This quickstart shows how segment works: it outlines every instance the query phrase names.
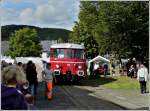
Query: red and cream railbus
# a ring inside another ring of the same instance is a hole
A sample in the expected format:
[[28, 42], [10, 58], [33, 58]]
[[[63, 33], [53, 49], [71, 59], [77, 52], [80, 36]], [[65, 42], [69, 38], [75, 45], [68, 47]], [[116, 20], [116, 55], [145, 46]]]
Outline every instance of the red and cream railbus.
[[56, 76], [57, 79], [65, 81], [77, 81], [81, 78], [85, 77], [87, 69], [86, 62], [85, 51], [85, 47], [83, 45], [68, 43], [57, 43], [59, 44], [55, 44], [51, 45], [50, 52], [50, 58], [51, 68], [54, 72]]

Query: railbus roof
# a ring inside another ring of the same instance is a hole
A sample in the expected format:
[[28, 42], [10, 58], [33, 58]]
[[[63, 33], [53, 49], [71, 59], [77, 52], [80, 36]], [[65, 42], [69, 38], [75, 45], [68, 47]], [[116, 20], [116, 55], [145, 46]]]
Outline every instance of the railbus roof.
[[83, 45], [70, 43], [59, 43], [51, 45], [51, 48], [65, 48], [78, 49], [85, 49], [85, 47]]

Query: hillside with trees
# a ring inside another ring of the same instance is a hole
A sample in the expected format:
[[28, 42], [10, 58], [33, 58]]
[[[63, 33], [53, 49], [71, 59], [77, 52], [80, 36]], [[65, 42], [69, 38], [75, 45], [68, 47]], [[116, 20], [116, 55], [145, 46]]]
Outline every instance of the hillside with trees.
[[40, 40], [58, 40], [60, 38], [63, 40], [68, 40], [69, 35], [71, 31], [65, 29], [51, 28], [42, 28], [33, 26], [25, 25], [6, 25], [1, 27], [2, 41], [8, 41], [10, 36], [11, 36], [11, 34], [20, 29], [26, 28], [35, 29]]

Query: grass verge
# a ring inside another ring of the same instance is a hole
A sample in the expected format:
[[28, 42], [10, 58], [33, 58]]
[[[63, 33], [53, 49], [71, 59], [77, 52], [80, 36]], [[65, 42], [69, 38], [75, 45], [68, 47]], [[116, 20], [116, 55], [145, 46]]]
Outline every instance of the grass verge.
[[[140, 86], [138, 81], [136, 79], [122, 76], [118, 76], [120, 77], [112, 77], [117, 80], [114, 80], [116, 81], [110, 82], [108, 83], [103, 85], [104, 87], [114, 89], [121, 90], [119, 89], [132, 90], [139, 90]], [[105, 79], [107, 79], [106, 77]]]
[[[107, 88], [119, 90], [138, 90], [140, 89], [140, 85], [137, 79], [136, 78], [132, 78], [125, 76], [118, 76], [114, 77], [108, 76], [106, 78], [102, 77], [98, 78], [100, 77], [96, 78], [90, 79], [87, 81], [86, 81], [85, 85], [87, 85], [87, 84], [91, 86], [99, 86], [99, 85], [103, 86]], [[147, 85], [147, 89], [148, 89], [149, 83], [148, 81]]]

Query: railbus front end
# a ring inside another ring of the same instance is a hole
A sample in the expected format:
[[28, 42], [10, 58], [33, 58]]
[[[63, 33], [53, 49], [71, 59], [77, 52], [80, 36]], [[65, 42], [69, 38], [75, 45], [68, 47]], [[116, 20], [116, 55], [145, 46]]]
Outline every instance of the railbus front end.
[[63, 43], [61, 44], [55, 44], [51, 46], [50, 51], [50, 57], [51, 69], [53, 70], [58, 81], [64, 82], [65, 81], [79, 81], [80, 79], [85, 77], [87, 73], [86, 59], [85, 54], [85, 50], [84, 46], [77, 44]]

